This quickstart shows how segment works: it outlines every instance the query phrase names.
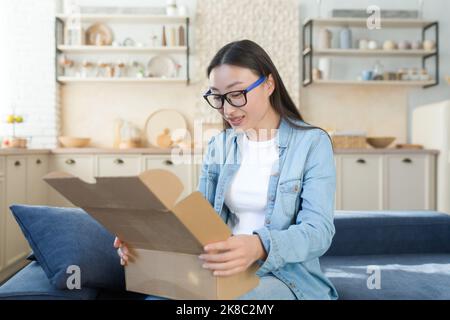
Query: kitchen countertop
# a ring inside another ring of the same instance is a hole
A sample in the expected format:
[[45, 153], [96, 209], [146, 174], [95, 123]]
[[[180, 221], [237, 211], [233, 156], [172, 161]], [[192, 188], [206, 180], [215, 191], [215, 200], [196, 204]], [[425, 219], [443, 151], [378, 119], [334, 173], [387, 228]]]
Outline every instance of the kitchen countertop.
[[51, 151], [48, 149], [34, 149], [14, 148], [0, 148], [0, 156], [5, 155], [23, 155], [42, 154], [50, 154]]
[[[39, 154], [136, 154], [167, 155], [171, 154], [172, 150], [171, 148], [153, 148], [148, 148], [119, 149], [109, 148], [66, 148], [44, 149], [22, 149], [18, 148], [0, 149], [0, 155], [16, 155]], [[439, 150], [429, 149], [406, 149], [388, 148], [382, 149], [364, 148], [362, 149], [334, 149], [334, 154], [432, 154], [436, 155], [439, 154]], [[193, 150], [186, 150], [183, 152], [198, 154], [202, 154], [204, 150], [197, 149]]]
[[[53, 154], [138, 154], [171, 155], [173, 148], [162, 148], [150, 147], [148, 148], [134, 148], [126, 149], [104, 148], [57, 148], [49, 151]], [[198, 149], [193, 150], [183, 150], [184, 153], [202, 153], [202, 151]]]
[[438, 155], [440, 151], [433, 149], [412, 149], [390, 148], [379, 149], [371, 148], [361, 148], [359, 149], [334, 149], [334, 154], [433, 154]]

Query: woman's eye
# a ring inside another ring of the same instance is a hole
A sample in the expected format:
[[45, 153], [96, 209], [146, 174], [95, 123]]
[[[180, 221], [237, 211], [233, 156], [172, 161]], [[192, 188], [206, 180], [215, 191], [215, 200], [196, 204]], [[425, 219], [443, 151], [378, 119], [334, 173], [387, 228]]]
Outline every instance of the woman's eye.
[[213, 99], [216, 101], [221, 101], [221, 97], [219, 96], [213, 96]]
[[234, 93], [230, 95], [232, 96], [230, 97], [234, 98], [238, 98], [242, 96], [242, 93]]

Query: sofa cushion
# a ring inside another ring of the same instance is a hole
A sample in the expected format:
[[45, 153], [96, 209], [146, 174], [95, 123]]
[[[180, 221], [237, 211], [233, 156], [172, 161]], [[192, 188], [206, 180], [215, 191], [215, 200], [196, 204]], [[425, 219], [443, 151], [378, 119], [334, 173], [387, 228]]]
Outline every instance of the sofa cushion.
[[[431, 300], [450, 299], [450, 254], [407, 254], [404, 255], [345, 256], [328, 256], [320, 258], [322, 269], [326, 275], [335, 286], [339, 295], [339, 299], [348, 300], [387, 300], [402, 299], [411, 300], [418, 299]], [[379, 290], [375, 280], [379, 271]]]
[[87, 300], [91, 300], [96, 298], [98, 291], [97, 289], [87, 288], [68, 290], [57, 289], [52, 285], [41, 267], [36, 261], [33, 261], [15, 275], [0, 287], [0, 299], [5, 300]]
[[450, 215], [432, 211], [410, 211], [406, 212], [396, 211], [367, 211], [361, 212], [353, 211], [336, 211], [334, 222], [336, 230], [331, 246], [326, 255], [367, 255], [429, 253], [450, 253]]
[[79, 266], [81, 287], [104, 288], [119, 290], [125, 289], [124, 271], [116, 251], [113, 246], [114, 236], [83, 210], [78, 208], [66, 208], [39, 206], [14, 205], [10, 207], [32, 249], [36, 259], [42, 267], [50, 281], [56, 288], [63, 289], [67, 288], [67, 281], [73, 272], [67, 268], [71, 266]]

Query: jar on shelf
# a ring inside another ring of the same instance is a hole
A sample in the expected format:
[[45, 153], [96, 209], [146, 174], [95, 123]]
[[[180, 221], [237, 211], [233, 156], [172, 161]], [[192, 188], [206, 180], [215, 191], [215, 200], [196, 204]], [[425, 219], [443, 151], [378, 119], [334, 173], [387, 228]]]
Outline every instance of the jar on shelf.
[[352, 45], [352, 33], [349, 27], [344, 27], [340, 32], [340, 49], [351, 49]]
[[177, 5], [176, 4], [176, 0], [167, 0], [166, 5], [166, 12], [167, 16], [176, 16], [178, 13]]
[[328, 29], [321, 29], [319, 33], [319, 49], [327, 49], [331, 48], [332, 36], [332, 32]]
[[125, 68], [126, 66], [124, 62], [120, 61], [118, 61], [114, 66], [114, 77], [118, 78], [121, 77], [125, 76]]
[[411, 68], [410, 70], [409, 68], [408, 74], [409, 80], [415, 81], [420, 80], [420, 76], [418, 72], [417, 68]]
[[407, 73], [406, 69], [402, 68], [397, 71], [397, 79], [400, 80], [404, 81], [405, 80], [409, 80], [408, 71]]
[[373, 80], [383, 80], [384, 66], [377, 60], [374, 65], [373, 70]]
[[425, 81], [430, 80], [430, 76], [425, 68], [422, 68], [420, 72], [420, 75], [419, 76], [421, 81]]
[[361, 50], [367, 50], [368, 48], [368, 42], [370, 42], [366, 39], [360, 39], [358, 42], [358, 48]]
[[86, 78], [91, 76], [91, 72], [93, 67], [93, 63], [89, 62], [91, 61], [84, 60], [82, 63], [81, 72], [81, 76], [82, 78]]

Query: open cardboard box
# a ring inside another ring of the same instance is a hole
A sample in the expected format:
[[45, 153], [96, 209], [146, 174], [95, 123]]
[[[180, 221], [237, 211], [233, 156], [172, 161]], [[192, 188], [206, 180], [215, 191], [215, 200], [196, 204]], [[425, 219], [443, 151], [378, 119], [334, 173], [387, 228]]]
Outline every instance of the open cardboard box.
[[200, 192], [194, 192], [185, 198], [177, 201], [183, 190], [183, 185], [175, 175], [165, 170], [148, 170], [138, 176], [128, 177], [98, 177], [95, 184], [88, 183], [70, 174], [62, 172], [52, 172], [45, 176], [44, 180], [75, 205], [83, 209], [111, 232], [127, 243], [131, 251], [131, 259], [125, 268], [126, 290], [175, 299], [233, 299], [247, 292], [258, 285], [259, 279], [255, 274], [257, 268], [256, 264], [240, 274], [227, 277], [215, 277], [210, 270], [203, 269], [201, 260], [197, 256], [203, 252], [203, 245], [224, 240], [231, 236], [231, 231]]

